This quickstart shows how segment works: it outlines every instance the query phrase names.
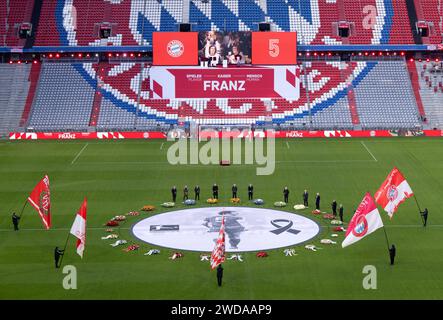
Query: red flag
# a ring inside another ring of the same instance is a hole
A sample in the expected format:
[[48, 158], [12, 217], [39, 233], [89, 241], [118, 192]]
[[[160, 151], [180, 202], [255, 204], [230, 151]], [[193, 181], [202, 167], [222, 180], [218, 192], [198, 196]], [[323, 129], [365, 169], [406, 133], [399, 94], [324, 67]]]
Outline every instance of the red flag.
[[85, 198], [77, 214], [73, 224], [71, 228], [70, 233], [76, 237], [77, 241], [76, 246], [77, 252], [82, 258], [83, 256], [83, 252], [85, 248], [86, 232], [86, 221], [87, 203], [87, 199]]
[[411, 188], [400, 171], [395, 167], [390, 173], [379, 189], [374, 196], [377, 203], [385, 209], [391, 219], [393, 215], [397, 210], [400, 204], [402, 203], [408, 198], [413, 196], [413, 192]]
[[213, 251], [211, 255], [211, 266], [212, 270], [216, 268], [217, 266], [225, 261], [225, 223], [224, 214], [222, 217], [222, 221], [217, 241]]
[[36, 185], [34, 189], [31, 193], [28, 198], [28, 202], [36, 209], [39, 214], [46, 229], [49, 229], [51, 225], [51, 221], [50, 208], [51, 206], [50, 197], [49, 178], [46, 174], [43, 179]]
[[378, 210], [371, 195], [367, 193], [356, 211], [354, 215], [349, 223], [344, 241], [342, 243], [343, 248], [360, 240], [371, 233], [384, 226]]

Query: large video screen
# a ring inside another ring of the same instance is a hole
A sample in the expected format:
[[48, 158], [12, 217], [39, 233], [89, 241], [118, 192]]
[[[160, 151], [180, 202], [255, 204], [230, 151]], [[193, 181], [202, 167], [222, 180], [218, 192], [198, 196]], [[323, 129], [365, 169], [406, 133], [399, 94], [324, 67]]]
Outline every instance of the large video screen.
[[234, 65], [249, 64], [252, 62], [251, 39], [251, 32], [231, 32], [209, 31], [199, 32], [198, 38], [199, 40], [198, 50], [199, 48], [199, 60], [203, 62], [207, 61], [209, 65], [215, 65], [222, 64], [225, 59], [229, 65]]
[[153, 65], [160, 65], [171, 66], [178, 65], [198, 65], [197, 56], [197, 32], [153, 32]]
[[252, 50], [254, 53], [254, 57], [252, 60], [252, 64], [275, 65], [291, 65], [297, 63], [297, 36], [296, 32], [252, 32]]

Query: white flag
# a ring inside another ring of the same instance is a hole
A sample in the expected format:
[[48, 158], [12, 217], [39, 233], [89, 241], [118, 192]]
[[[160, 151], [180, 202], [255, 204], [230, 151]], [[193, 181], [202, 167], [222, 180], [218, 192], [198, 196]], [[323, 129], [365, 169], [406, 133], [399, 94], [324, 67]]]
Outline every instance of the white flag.
[[383, 223], [378, 210], [372, 197], [369, 193], [367, 193], [356, 211], [349, 224], [344, 241], [342, 243], [343, 248], [358, 241], [382, 227], [383, 227]]
[[86, 221], [87, 203], [87, 199], [85, 198], [77, 214], [73, 224], [71, 228], [70, 233], [76, 237], [77, 239], [76, 246], [77, 252], [83, 259], [83, 252], [85, 248], [86, 232]]

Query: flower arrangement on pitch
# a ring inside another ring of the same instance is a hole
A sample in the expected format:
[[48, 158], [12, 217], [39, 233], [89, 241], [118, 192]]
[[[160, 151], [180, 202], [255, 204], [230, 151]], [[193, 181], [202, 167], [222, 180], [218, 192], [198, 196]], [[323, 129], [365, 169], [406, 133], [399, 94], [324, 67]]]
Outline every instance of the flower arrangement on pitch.
[[214, 204], [218, 203], [218, 199], [213, 198], [209, 198], [208, 200], [207, 198], [207, 203], [210, 204]]
[[105, 225], [105, 226], [112, 227], [119, 226], [119, 222], [114, 220], [112, 220], [108, 221]]
[[155, 210], [155, 206], [150, 205], [146, 205], [142, 207], [141, 211], [148, 212], [153, 211]]
[[139, 216], [140, 214], [140, 212], [136, 211], [131, 211], [127, 213], [126, 216]]
[[278, 201], [274, 203], [274, 206], [277, 207], [285, 207], [287, 205], [286, 202], [280, 201]]
[[126, 216], [122, 215], [118, 215], [114, 217], [110, 220], [112, 221], [116, 221], [121, 222], [126, 220]]
[[325, 219], [332, 220], [336, 217], [332, 214], [324, 214], [323, 217]]
[[230, 201], [231, 203], [236, 204], [240, 203], [240, 198], [231, 198]]
[[175, 203], [173, 202], [164, 202], [163, 204], [162, 202], [162, 207], [169, 208], [174, 207], [175, 205]]

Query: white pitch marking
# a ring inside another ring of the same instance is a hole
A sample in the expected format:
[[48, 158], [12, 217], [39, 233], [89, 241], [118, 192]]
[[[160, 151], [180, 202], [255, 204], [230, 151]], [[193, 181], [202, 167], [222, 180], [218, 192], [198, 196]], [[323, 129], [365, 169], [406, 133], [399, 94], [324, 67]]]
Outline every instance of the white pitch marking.
[[289, 150], [290, 148], [288, 141], [286, 141], [286, 145]]
[[375, 162], [379, 162], [378, 161], [377, 159], [366, 145], [363, 140], [362, 142], [361, 140], [361, 143], [371, 156], [374, 160]]
[[86, 148], [89, 144], [90, 143], [86, 143], [86, 144], [80, 151], [73, 160], [72, 159], [71, 165], [75, 163], [75, 162]]
[[160, 150], [162, 150], [164, 143], [163, 141], [160, 147]]

